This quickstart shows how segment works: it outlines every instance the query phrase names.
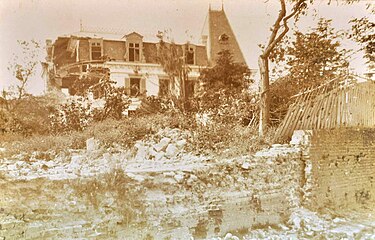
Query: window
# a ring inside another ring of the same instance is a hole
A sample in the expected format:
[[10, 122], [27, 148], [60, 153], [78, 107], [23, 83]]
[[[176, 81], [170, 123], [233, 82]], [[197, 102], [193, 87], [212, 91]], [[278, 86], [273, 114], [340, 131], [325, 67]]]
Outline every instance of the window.
[[224, 33], [220, 35], [219, 38], [219, 42], [222, 43], [227, 43], [229, 39], [229, 36]]
[[140, 47], [139, 43], [129, 43], [129, 61], [134, 62], [140, 61]]
[[91, 60], [101, 60], [102, 53], [102, 49], [101, 44], [100, 42], [91, 42]]
[[195, 64], [194, 58], [195, 60], [194, 52], [194, 48], [192, 47], [187, 46], [185, 55], [186, 57], [186, 64], [191, 64], [191, 65]]
[[136, 97], [137, 96], [140, 94], [140, 78], [130, 78], [130, 96]]

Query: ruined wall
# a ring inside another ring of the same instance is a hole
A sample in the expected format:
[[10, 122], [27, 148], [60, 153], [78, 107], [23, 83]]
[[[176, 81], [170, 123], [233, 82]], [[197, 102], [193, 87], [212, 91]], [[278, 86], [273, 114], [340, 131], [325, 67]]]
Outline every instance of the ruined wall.
[[90, 61], [89, 44], [88, 39], [80, 39], [79, 44], [79, 61]]
[[311, 139], [305, 151], [304, 158], [307, 165], [311, 165], [306, 174], [311, 174], [307, 179], [306, 189], [309, 195], [306, 204], [313, 209], [325, 208], [338, 209], [349, 209], [358, 207], [364, 204], [374, 204], [375, 196], [375, 129], [357, 128], [343, 128], [339, 129], [310, 131], [307, 137]]
[[[287, 220], [291, 210], [298, 202], [298, 192], [301, 168], [299, 149], [277, 144], [269, 151], [261, 152], [255, 156], [232, 159], [225, 162], [207, 162], [201, 159], [195, 160], [190, 156], [182, 157], [187, 160], [146, 160], [128, 161], [125, 155], [104, 153], [104, 156], [81, 153], [62, 158], [64, 163], [54, 163], [50, 161], [26, 162], [12, 160], [0, 166], [0, 173], [6, 173], [6, 179], [0, 179], [0, 206], [0, 238], [11, 239], [83, 238], [108, 239], [145, 239], [147, 235], [159, 239], [189, 239], [192, 235], [196, 240], [214, 236], [223, 236], [228, 232], [244, 234], [250, 229], [271, 225], [276, 225]], [[122, 166], [125, 171], [108, 169], [114, 166]], [[106, 173], [99, 173], [97, 165]]]
[[104, 40], [103, 43], [104, 47], [103, 52], [104, 55], [109, 57], [111, 60], [124, 61], [125, 59], [126, 48], [125, 43], [124, 41], [114, 41]]
[[[294, 209], [304, 205], [315, 210], [322, 208], [341, 209], [349, 209], [373, 202], [375, 165], [375, 129], [341, 129], [318, 131], [300, 131], [295, 134], [290, 145], [275, 144], [271, 148], [258, 152], [253, 156], [245, 156], [225, 160], [197, 157], [187, 153], [168, 158], [168, 150], [154, 148], [164, 142], [137, 142], [137, 153], [133, 157], [127, 152], [100, 149], [75, 151], [57, 156], [54, 160], [39, 160], [29, 156], [27, 161], [19, 159], [0, 160], [0, 239], [94, 238], [99, 239], [157, 239], [203, 239], [215, 236], [224, 236], [229, 232], [241, 236], [251, 230], [285, 223]], [[182, 134], [174, 133], [167, 136], [171, 139], [164, 147], [171, 149], [171, 145], [178, 143]], [[151, 154], [162, 155], [160, 159], [146, 157]]]
[[76, 55], [71, 53], [72, 52], [67, 51], [68, 46], [69, 42], [69, 38], [60, 37], [55, 41], [54, 46], [54, 57], [53, 61], [56, 66], [60, 67], [66, 64], [68, 64], [76, 62]]

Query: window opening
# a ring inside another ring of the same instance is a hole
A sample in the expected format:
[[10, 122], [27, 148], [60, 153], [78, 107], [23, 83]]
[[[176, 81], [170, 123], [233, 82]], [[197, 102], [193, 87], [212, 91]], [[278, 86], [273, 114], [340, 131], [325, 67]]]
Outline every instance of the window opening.
[[186, 63], [189, 64], [193, 65], [194, 63], [194, 48], [192, 47], [187, 47], [186, 56]]
[[130, 96], [131, 96], [135, 97], [139, 95], [140, 91], [140, 78], [130, 78]]
[[91, 59], [94, 60], [100, 60], [101, 58], [101, 44], [98, 42], [95, 42], [91, 43]]
[[129, 61], [133, 62], [140, 61], [140, 44], [138, 43], [129, 43]]

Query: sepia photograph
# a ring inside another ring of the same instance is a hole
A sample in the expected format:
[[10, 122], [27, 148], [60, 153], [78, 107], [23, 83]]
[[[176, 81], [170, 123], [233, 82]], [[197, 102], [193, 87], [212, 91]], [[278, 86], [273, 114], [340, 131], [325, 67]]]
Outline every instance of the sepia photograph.
[[173, 240], [338, 239], [359, 240], [375, 239], [375, 0], [0, 0], [0, 240], [78, 239]]

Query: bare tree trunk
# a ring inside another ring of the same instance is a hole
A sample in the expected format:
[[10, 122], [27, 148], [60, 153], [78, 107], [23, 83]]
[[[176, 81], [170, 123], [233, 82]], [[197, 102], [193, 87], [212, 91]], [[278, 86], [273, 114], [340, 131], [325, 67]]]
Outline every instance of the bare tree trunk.
[[269, 123], [270, 115], [270, 103], [269, 82], [269, 71], [268, 58], [263, 55], [261, 55], [258, 60], [259, 67], [260, 71], [260, 110], [259, 131], [259, 137], [262, 138], [265, 136]]

